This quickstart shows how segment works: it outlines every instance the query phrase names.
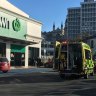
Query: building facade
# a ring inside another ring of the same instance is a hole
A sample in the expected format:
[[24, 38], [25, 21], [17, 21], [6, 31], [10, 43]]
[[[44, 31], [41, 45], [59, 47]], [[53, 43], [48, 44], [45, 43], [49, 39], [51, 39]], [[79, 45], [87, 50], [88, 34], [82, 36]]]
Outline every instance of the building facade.
[[41, 51], [41, 59], [43, 63], [44, 63], [48, 62], [49, 58], [51, 60], [53, 60], [54, 52], [54, 44], [52, 42], [44, 40], [43, 42], [42, 40]]
[[84, 38], [84, 37], [96, 34], [96, 14], [95, 16], [96, 12], [96, 1], [94, 0], [83, 0], [85, 1], [80, 3], [81, 5], [82, 6], [75, 8], [77, 7], [73, 8], [75, 7], [71, 8], [68, 8], [68, 14], [66, 20], [67, 18], [67, 21], [65, 25], [66, 25], [67, 30], [66, 30], [68, 34], [68, 39], [71, 39]]
[[53, 25], [53, 30], [49, 32], [42, 32], [42, 36], [43, 40], [42, 39], [41, 53], [41, 57], [43, 62], [44, 62], [48, 61], [49, 57], [52, 61], [54, 54], [55, 46], [56, 40], [61, 40], [63, 38], [64, 30], [63, 24], [61, 22], [61, 28], [56, 28], [54, 23]]
[[66, 21], [67, 25], [66, 23], [67, 29], [65, 32], [69, 33], [67, 34], [68, 38], [68, 39], [72, 39], [73, 40], [78, 38], [79, 35], [80, 37], [80, 12], [81, 12], [79, 7], [75, 7], [77, 8], [68, 8], [67, 23]]
[[92, 0], [85, 0], [85, 2], [82, 2], [81, 5], [81, 32], [86, 35], [86, 31], [87, 33], [87, 35], [90, 35], [88, 36], [96, 34], [96, 1]]
[[10, 3], [6, 0], [0, 0], [0, 57], [7, 57], [9, 61], [11, 64], [11, 66], [23, 66], [27, 67], [33, 64], [30, 64], [30, 58], [37, 57], [41, 57], [41, 39], [42, 41], [41, 34], [41, 29], [42, 23], [38, 21], [34, 20], [30, 18], [29, 19], [29, 15], [25, 13]]

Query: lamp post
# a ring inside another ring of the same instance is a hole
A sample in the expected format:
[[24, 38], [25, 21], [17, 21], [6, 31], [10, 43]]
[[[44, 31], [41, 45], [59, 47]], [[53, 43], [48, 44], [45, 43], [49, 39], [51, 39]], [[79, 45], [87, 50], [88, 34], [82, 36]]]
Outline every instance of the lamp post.
[[44, 47], [44, 61], [45, 63], [46, 55], [46, 49]]
[[46, 44], [45, 37], [43, 43], [44, 41], [44, 62], [45, 64], [46, 54]]

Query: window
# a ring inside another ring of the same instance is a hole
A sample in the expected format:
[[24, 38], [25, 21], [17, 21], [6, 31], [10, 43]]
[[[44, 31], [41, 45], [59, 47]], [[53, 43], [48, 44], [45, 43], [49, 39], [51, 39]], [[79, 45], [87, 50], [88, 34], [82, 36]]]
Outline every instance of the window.
[[85, 58], [90, 60], [91, 59], [91, 55], [90, 51], [85, 49]]
[[29, 49], [31, 56], [32, 57], [36, 58], [39, 57], [39, 50], [41, 49], [33, 47], [29, 47]]
[[95, 41], [91, 40], [91, 48], [94, 48], [94, 42]]
[[44, 47], [44, 44], [41, 44], [41, 47]]
[[51, 47], [49, 48], [54, 48], [54, 46], [52, 45], [48, 45]]
[[41, 53], [41, 55], [44, 55], [44, 50], [42, 50]]
[[63, 44], [61, 48], [62, 51], [67, 51], [67, 44]]

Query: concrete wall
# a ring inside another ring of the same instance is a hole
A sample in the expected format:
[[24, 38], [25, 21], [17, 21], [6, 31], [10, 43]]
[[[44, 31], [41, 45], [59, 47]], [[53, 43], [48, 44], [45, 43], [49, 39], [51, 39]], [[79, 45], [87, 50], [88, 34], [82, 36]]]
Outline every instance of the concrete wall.
[[32, 36], [41, 37], [41, 24], [39, 24], [35, 22], [29, 22], [31, 21], [27, 22], [27, 34]]
[[33, 39], [31, 40], [35, 40], [33, 41], [38, 43], [37, 44], [29, 45], [30, 47], [34, 47], [39, 48], [39, 57], [41, 57], [41, 29], [42, 25], [36, 22], [29, 22], [31, 21], [27, 22], [27, 33], [29, 36], [33, 36], [37, 38], [38, 39], [35, 39], [31, 37]]
[[29, 15], [19, 9], [10, 3], [6, 0], [0, 0], [0, 7], [4, 8], [5, 9], [9, 10], [16, 13], [26, 17], [29, 17]]

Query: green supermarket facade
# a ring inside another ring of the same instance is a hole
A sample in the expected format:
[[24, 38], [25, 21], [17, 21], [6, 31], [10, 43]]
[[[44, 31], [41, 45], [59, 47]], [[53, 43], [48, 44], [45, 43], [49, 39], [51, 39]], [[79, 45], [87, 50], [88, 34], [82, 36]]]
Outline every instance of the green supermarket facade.
[[[6, 0], [2, 1], [0, 0], [0, 5], [1, 3], [0, 8], [0, 57], [7, 57], [11, 65], [11, 66], [15, 67], [13, 66], [22, 66], [26, 67], [30, 66], [34, 66], [30, 60], [33, 58], [41, 57], [41, 42], [42, 40], [41, 35], [41, 31], [42, 23], [36, 20], [29, 18], [29, 15], [25, 13], [10, 3]], [[8, 8], [4, 6], [1, 4], [4, 4], [8, 5]]]

